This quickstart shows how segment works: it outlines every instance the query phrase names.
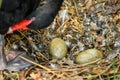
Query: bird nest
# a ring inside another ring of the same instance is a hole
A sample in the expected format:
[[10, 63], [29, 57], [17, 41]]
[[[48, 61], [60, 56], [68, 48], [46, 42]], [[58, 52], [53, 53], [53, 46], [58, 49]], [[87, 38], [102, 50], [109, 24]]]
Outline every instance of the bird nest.
[[[109, 80], [113, 79], [118, 80], [120, 79], [120, 1], [118, 0], [68, 0], [64, 0], [64, 2], [58, 14], [54, 20], [54, 22], [48, 27], [47, 28], [35, 31], [36, 30], [24, 31], [20, 31], [13, 33], [15, 34], [6, 35], [6, 44], [5, 49], [8, 50], [13, 49], [26, 52], [29, 56], [31, 56], [35, 61], [28, 60], [27, 58], [22, 58], [25, 60], [33, 64], [33, 66], [19, 72], [1, 71], [0, 76], [0, 80], [20, 80], [18, 79], [25, 80], [85, 80], [89, 79], [98, 80]], [[50, 50], [49, 46], [51, 42], [54, 38], [60, 38], [65, 41], [66, 44], [68, 49], [67, 54], [66, 56], [60, 59], [55, 59], [49, 54]], [[75, 63], [75, 59], [79, 52], [81, 52], [88, 49], [93, 49], [91, 48], [95, 48], [99, 50], [103, 53], [103, 58], [94, 60], [87, 63], [81, 64]]]

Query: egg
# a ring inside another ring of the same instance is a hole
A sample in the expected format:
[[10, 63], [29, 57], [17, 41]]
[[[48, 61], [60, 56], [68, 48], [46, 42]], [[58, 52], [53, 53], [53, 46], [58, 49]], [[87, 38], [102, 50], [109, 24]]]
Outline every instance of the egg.
[[63, 40], [60, 38], [56, 38], [52, 40], [50, 44], [50, 53], [52, 56], [52, 58], [60, 59], [66, 56], [67, 54], [67, 46], [64, 41], [65, 40]]
[[78, 53], [78, 56], [76, 58], [76, 63], [81, 64], [83, 64], [91, 62], [96, 60], [99, 59], [103, 58], [103, 54], [100, 50], [93, 48], [95, 49], [88, 49], [82, 52]]

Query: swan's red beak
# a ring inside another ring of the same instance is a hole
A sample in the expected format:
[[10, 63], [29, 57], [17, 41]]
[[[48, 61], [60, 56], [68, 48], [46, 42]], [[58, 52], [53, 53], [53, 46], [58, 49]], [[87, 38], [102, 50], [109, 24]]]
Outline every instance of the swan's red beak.
[[30, 20], [23, 20], [20, 22], [10, 27], [7, 33], [8, 34], [15, 32], [13, 31], [24, 30], [29, 30], [29, 28], [27, 26], [32, 23], [33, 20], [32, 19]]

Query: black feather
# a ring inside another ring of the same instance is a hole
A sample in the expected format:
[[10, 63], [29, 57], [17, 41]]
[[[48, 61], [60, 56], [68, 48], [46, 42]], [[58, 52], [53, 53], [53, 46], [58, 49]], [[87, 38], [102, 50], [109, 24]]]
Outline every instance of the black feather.
[[26, 18], [29, 19], [33, 17], [35, 17], [35, 20], [27, 27], [34, 29], [39, 29], [49, 26], [54, 19], [58, 12], [62, 4], [63, 0], [48, 0], [48, 2], [44, 5], [41, 7], [40, 7]]
[[36, 9], [40, 2], [40, 0], [3, 0], [2, 5], [0, 11], [0, 20], [1, 18], [0, 23], [0, 33], [3, 34], [4, 34], [8, 31], [9, 27], [17, 23], [23, 19], [33, 11]]

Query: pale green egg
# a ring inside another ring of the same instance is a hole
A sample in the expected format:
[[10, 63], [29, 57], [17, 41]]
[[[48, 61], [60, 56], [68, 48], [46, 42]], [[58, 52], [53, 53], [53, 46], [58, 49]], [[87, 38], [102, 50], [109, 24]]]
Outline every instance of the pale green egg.
[[67, 47], [64, 41], [65, 40], [63, 40], [60, 38], [56, 38], [52, 40], [50, 44], [50, 54], [51, 54], [53, 58], [60, 59], [66, 56], [67, 54]]
[[88, 63], [96, 60], [99, 59], [103, 58], [103, 53], [101, 51], [94, 48], [95, 49], [89, 49], [79, 53], [77, 57], [76, 58], [76, 63], [81, 64]]

